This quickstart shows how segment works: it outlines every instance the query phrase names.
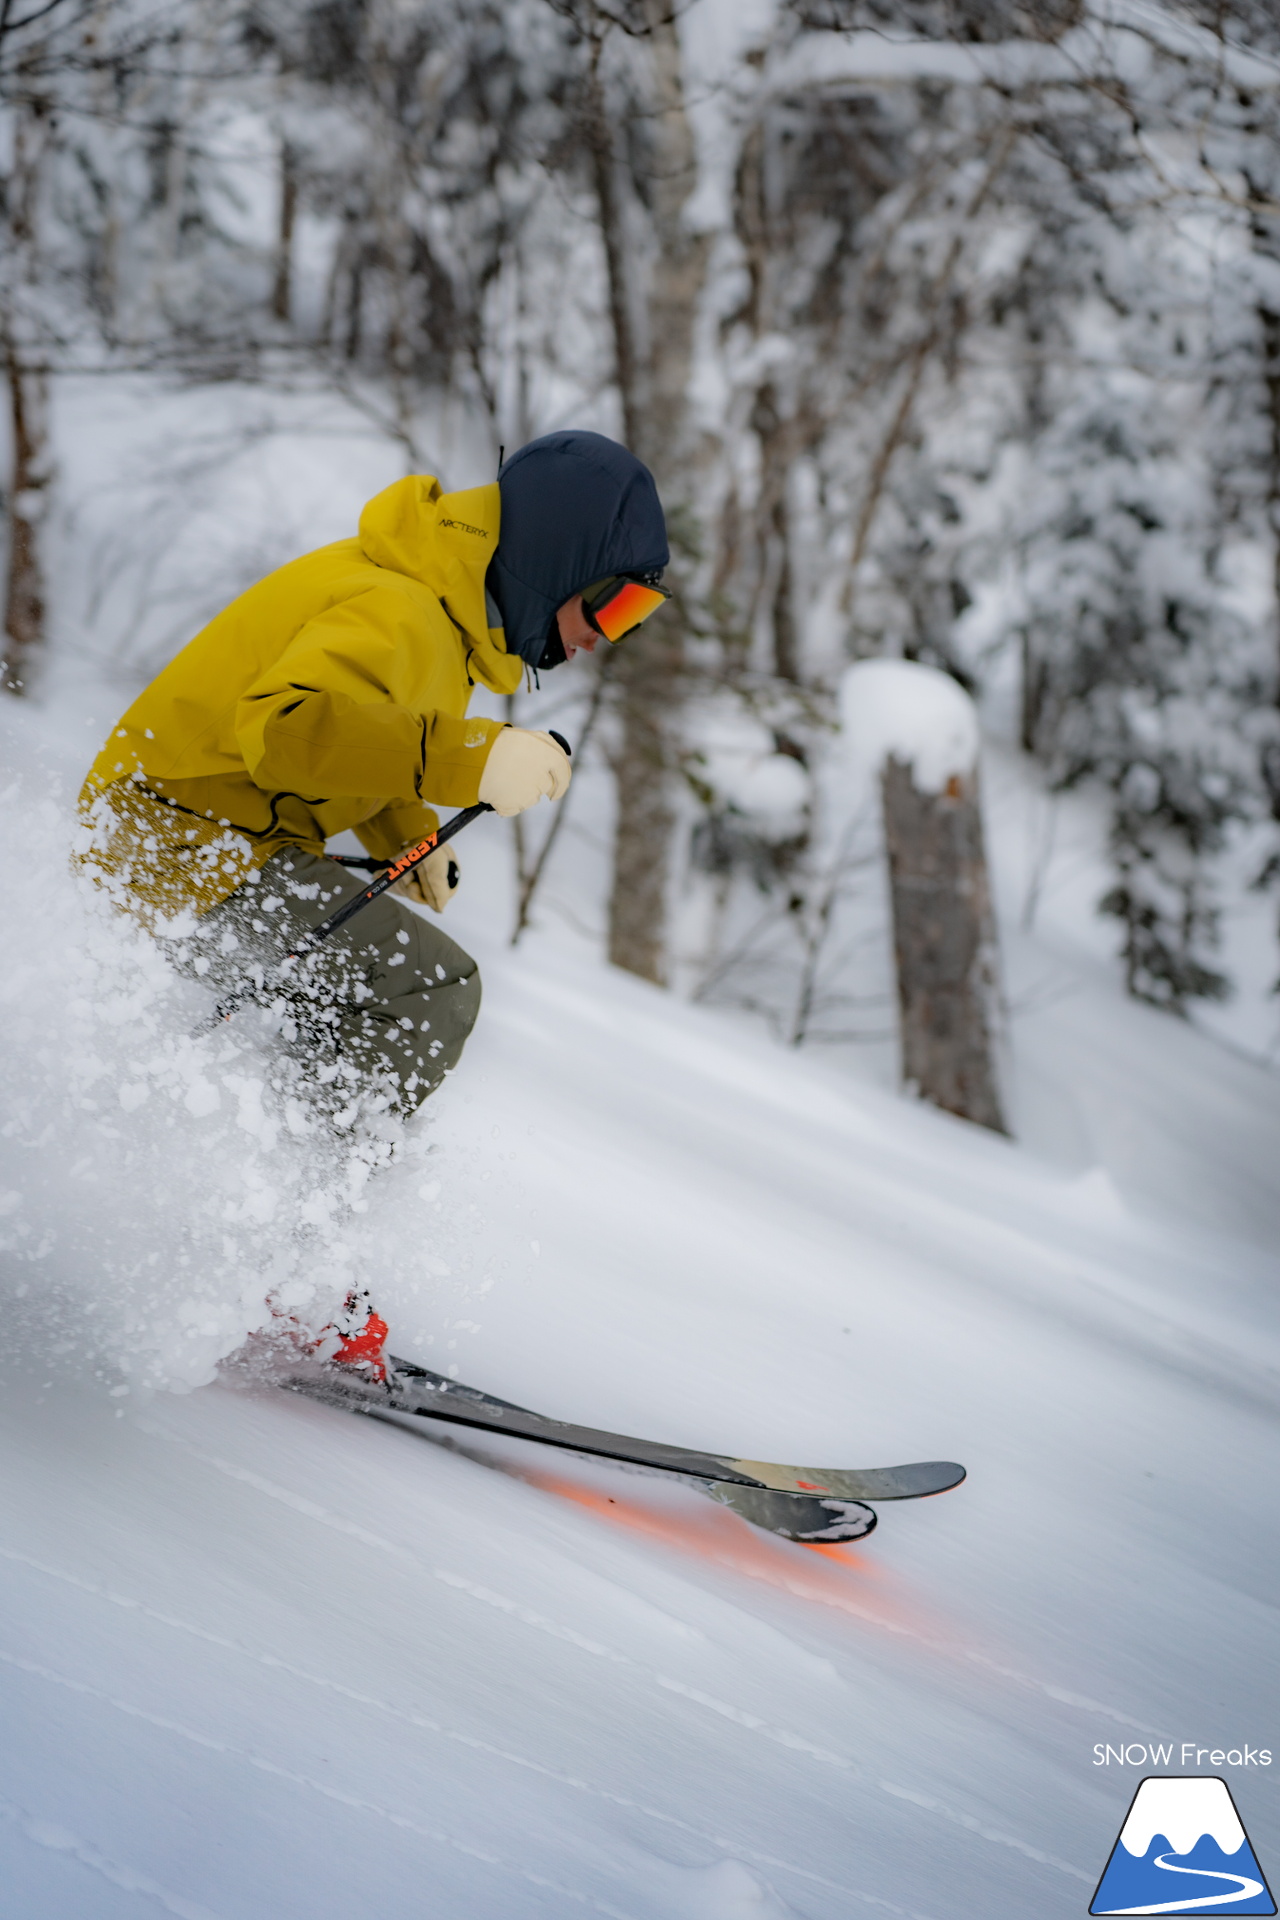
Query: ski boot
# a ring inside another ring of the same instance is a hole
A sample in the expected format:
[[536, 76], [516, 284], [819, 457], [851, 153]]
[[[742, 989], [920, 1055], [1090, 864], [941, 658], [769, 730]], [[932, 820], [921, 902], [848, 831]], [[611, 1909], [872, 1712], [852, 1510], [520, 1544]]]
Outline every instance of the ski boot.
[[367, 1288], [353, 1288], [348, 1294], [342, 1308], [324, 1329], [312, 1352], [328, 1364], [350, 1368], [384, 1386], [388, 1379], [388, 1365], [385, 1347], [389, 1331], [388, 1325], [374, 1309]]

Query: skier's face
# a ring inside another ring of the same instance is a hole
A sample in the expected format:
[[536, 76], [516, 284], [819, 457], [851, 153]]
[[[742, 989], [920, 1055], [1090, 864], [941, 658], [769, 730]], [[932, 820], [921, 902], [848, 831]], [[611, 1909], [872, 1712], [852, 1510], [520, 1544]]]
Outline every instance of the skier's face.
[[556, 617], [559, 634], [566, 660], [571, 660], [577, 651], [594, 652], [601, 635], [587, 622], [583, 609], [583, 595], [579, 593], [573, 596], [558, 609]]

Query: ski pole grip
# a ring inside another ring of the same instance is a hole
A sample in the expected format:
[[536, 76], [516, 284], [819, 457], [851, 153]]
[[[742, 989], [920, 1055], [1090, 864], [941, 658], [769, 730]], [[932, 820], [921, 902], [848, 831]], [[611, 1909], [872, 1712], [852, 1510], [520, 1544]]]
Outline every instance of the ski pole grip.
[[549, 732], [550, 736], [563, 751], [566, 755], [571, 757], [572, 750], [566, 738], [556, 730], [550, 728]]

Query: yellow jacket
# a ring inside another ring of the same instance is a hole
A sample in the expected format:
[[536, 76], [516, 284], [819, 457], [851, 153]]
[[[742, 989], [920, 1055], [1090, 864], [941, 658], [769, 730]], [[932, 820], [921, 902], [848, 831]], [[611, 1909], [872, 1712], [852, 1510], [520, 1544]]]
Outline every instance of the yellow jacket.
[[500, 502], [498, 484], [445, 495], [431, 476], [411, 476], [389, 487], [364, 507], [357, 537], [317, 550], [274, 572], [234, 601], [182, 650], [126, 712], [92, 766], [81, 795], [81, 811], [93, 824], [92, 865], [124, 886], [124, 904], [172, 914], [184, 906], [206, 912], [285, 843], [320, 853], [327, 839], [351, 827], [374, 857], [391, 858], [435, 827], [431, 801], [453, 808], [473, 804], [498, 722], [465, 719], [472, 685], [511, 694], [521, 682], [522, 661], [506, 652], [503, 631], [488, 625], [484, 579], [498, 539]]

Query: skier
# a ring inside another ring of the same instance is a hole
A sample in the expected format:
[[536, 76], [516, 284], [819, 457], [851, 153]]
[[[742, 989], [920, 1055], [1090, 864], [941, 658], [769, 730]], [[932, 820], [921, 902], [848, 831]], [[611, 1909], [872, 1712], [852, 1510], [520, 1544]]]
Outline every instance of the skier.
[[[508, 696], [523, 680], [632, 631], [668, 597], [659, 580], [669, 558], [662, 510], [650, 471], [623, 447], [593, 432], [561, 431], [530, 442], [503, 464], [496, 483], [446, 495], [432, 476], [407, 476], [365, 506], [356, 537], [319, 549], [277, 570], [230, 604], [174, 658], [125, 713], [91, 768], [80, 797], [87, 871], [163, 944], [176, 966], [222, 992], [255, 980], [260, 1003], [285, 1007], [281, 1045], [305, 1080], [310, 1100], [339, 1127], [365, 1106], [412, 1114], [457, 1063], [480, 1008], [477, 964], [443, 932], [392, 894], [441, 914], [458, 888], [460, 869], [453, 846], [441, 847], [310, 954], [284, 983], [267, 978], [301, 935], [368, 884], [325, 855], [328, 839], [352, 828], [373, 860], [392, 861], [436, 830], [435, 808], [486, 804], [507, 817], [566, 792], [570, 759], [549, 733], [466, 716], [473, 686]], [[345, 1333], [335, 1358], [379, 1360], [370, 1317], [364, 1349], [359, 1325]]]

